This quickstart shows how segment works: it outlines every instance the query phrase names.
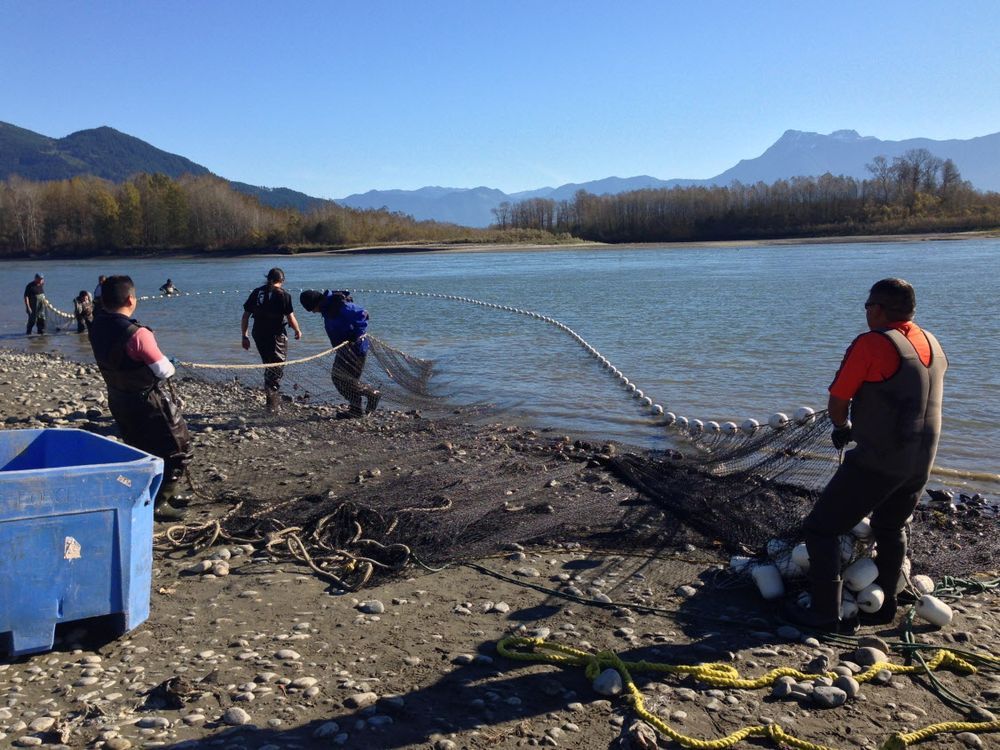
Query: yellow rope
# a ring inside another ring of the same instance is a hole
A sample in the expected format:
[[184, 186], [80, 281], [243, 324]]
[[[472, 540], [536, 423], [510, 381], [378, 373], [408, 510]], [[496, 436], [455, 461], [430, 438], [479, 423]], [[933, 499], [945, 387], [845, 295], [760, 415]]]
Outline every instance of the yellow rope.
[[[813, 679], [824, 676], [836, 678], [838, 673], [810, 674], [791, 668], [776, 668], [756, 678], [742, 678], [737, 670], [729, 664], [711, 663], [692, 665], [675, 665], [643, 661], [624, 661], [613, 651], [603, 651], [595, 654], [568, 646], [547, 642], [542, 639], [510, 636], [497, 643], [497, 651], [504, 657], [518, 661], [541, 662], [562, 666], [583, 666], [588, 679], [592, 681], [605, 669], [614, 668], [621, 676], [627, 692], [626, 699], [639, 717], [654, 727], [665, 736], [686, 747], [698, 750], [724, 750], [751, 736], [768, 738], [779, 746], [788, 746], [804, 750], [833, 750], [828, 747], [789, 735], [777, 724], [744, 727], [726, 736], [710, 740], [705, 740], [683, 735], [646, 708], [643, 696], [631, 677], [632, 671], [691, 675], [701, 682], [716, 687], [751, 689], [770, 686], [777, 677], [790, 676], [802, 679]], [[883, 750], [900, 750], [935, 734], [960, 731], [989, 732], [1000, 731], [1000, 721], [978, 723], [966, 722], [948, 722], [929, 726], [912, 733], [893, 735], [883, 746]], [[933, 670], [949, 668], [959, 672], [973, 674], [977, 671], [973, 664], [942, 648], [927, 663], [927, 668]], [[887, 670], [897, 674], [910, 674], [924, 671], [923, 666], [908, 666], [883, 662], [873, 665], [854, 678], [860, 683], [870, 681], [879, 671]]]
[[946, 722], [927, 726], [910, 733], [897, 733], [891, 737], [881, 746], [881, 750], [902, 750], [907, 747], [937, 734], [946, 733], [968, 732], [979, 733], [988, 733], [1000, 731], [1000, 719], [987, 722], [962, 722], [958, 721]]

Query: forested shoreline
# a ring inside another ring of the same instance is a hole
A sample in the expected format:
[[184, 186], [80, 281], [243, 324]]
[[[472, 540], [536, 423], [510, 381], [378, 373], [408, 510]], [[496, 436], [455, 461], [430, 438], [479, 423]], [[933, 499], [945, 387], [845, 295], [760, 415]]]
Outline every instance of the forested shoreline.
[[384, 210], [359, 210], [340, 206], [332, 202], [308, 212], [264, 206], [255, 198], [234, 190], [226, 181], [211, 175], [171, 177], [161, 174], [139, 174], [120, 184], [89, 176], [39, 183], [14, 176], [0, 183], [0, 257], [51, 256], [75, 257], [101, 254], [222, 253], [305, 252], [373, 244], [411, 242], [454, 243], [551, 243], [557, 241], [550, 232], [512, 228], [478, 229], [431, 221], [416, 221], [409, 216]]
[[1000, 193], [976, 191], [962, 176], [952, 160], [941, 160], [921, 148], [889, 161], [878, 156], [867, 166], [872, 178], [863, 180], [829, 174], [748, 185], [736, 182], [728, 186], [699, 186], [643, 190], [600, 196], [580, 191], [572, 200], [558, 202], [539, 198], [512, 204], [501, 204], [494, 212], [498, 229], [544, 230], [555, 235], [568, 234], [583, 240], [616, 243], [773, 239], [812, 237], [973, 231], [1000, 228]]
[[1000, 228], [1000, 194], [979, 192], [963, 180], [956, 164], [917, 149], [890, 162], [879, 156], [869, 165], [870, 179], [826, 175], [747, 185], [677, 187], [598, 196], [582, 191], [569, 201], [533, 199], [494, 208], [495, 225], [485, 229], [428, 221], [385, 210], [360, 210], [329, 203], [307, 212], [267, 207], [214, 176], [139, 174], [119, 185], [93, 176], [37, 183], [14, 176], [0, 183], [0, 257], [189, 253], [292, 253], [394, 243], [524, 243], [547, 244], [580, 240], [610, 243], [631, 243], [765, 239], [974, 231]]

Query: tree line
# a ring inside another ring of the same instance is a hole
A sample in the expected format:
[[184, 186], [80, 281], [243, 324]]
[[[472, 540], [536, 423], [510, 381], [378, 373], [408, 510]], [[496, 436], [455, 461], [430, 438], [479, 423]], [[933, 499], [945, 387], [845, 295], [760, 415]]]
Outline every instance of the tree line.
[[953, 160], [942, 160], [924, 149], [915, 149], [890, 161], [881, 155], [866, 166], [871, 177], [863, 180], [828, 174], [751, 185], [735, 182], [728, 186], [698, 186], [650, 189], [600, 196], [580, 191], [568, 202], [537, 198], [515, 203], [503, 203], [494, 210], [496, 228], [542, 230], [556, 235], [567, 234], [582, 239], [612, 243], [771, 238], [834, 235], [875, 234], [986, 229], [1000, 226], [1000, 194], [978, 192], [963, 178]]
[[250, 250], [282, 249], [289, 251], [400, 242], [553, 242], [552, 234], [535, 230], [472, 229], [434, 221], [417, 221], [406, 215], [390, 211], [353, 209], [330, 202], [309, 212], [264, 206], [254, 197], [235, 191], [225, 180], [209, 175], [187, 175], [174, 179], [162, 174], [139, 174], [119, 185], [90, 175], [55, 181], [31, 181], [14, 176], [0, 183], [0, 255], [20, 255], [36, 253], [69, 254], [110, 251], [203, 250], [233, 249]]
[[120, 184], [89, 176], [38, 183], [15, 176], [0, 183], [0, 255], [93, 253], [132, 250], [297, 250], [408, 242], [550, 242], [573, 238], [613, 243], [768, 238], [986, 229], [1000, 226], [1000, 194], [979, 192], [963, 179], [956, 165], [919, 148], [890, 161], [880, 155], [867, 166], [871, 177], [863, 180], [829, 174], [764, 183], [648, 189], [600, 197], [580, 190], [569, 202], [537, 198], [515, 203], [503, 203], [494, 210], [495, 225], [485, 230], [432, 221], [418, 221], [397, 211], [352, 209], [331, 202], [310, 211], [273, 208], [233, 189], [225, 180], [206, 174], [173, 179], [162, 174], [139, 174]]

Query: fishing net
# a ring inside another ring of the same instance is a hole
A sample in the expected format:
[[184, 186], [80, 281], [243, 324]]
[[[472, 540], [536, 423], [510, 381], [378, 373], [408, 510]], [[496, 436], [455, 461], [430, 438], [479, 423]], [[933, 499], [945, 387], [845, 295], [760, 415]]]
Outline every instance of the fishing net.
[[[391, 294], [411, 294], [511, 313], [545, 323], [556, 336], [591, 355], [650, 424], [670, 436], [673, 447], [661, 452], [567, 440], [521, 428], [491, 424], [497, 414], [489, 405], [458, 402], [438, 362], [409, 355], [372, 335], [364, 371], [343, 373], [342, 348], [276, 365], [218, 365], [182, 363], [178, 385], [189, 421], [202, 443], [192, 479], [200, 496], [229, 510], [204, 524], [177, 527], [160, 541], [169, 547], [197, 546], [220, 540], [251, 544], [264, 555], [294, 559], [341, 588], [357, 589], [379, 574], [390, 574], [412, 564], [431, 566], [485, 556], [525, 543], [585, 545], [620, 550], [692, 547], [708, 551], [721, 560], [734, 555], [764, 562], [800, 542], [799, 525], [837, 465], [827, 414], [802, 408], [790, 416], [775, 414], [765, 423], [703, 422], [666, 411], [577, 333], [560, 321], [531, 311], [461, 297], [380, 290], [358, 290]], [[910, 529], [913, 570], [939, 576], [992, 570], [1000, 554], [996, 509], [983, 498], [960, 497], [957, 502], [930, 502], [916, 510]], [[280, 367], [280, 398], [269, 404], [264, 386]], [[845, 561], [871, 554], [871, 543], [854, 539]], [[376, 390], [378, 409], [366, 415]], [[354, 474], [358, 460], [371, 466]]]
[[[214, 397], [203, 401], [203, 414], [207, 416], [250, 415], [257, 421], [293, 423], [310, 415], [329, 414], [331, 407], [341, 406], [337, 413], [359, 417], [377, 407], [379, 403], [413, 408], [442, 406], [445, 394], [433, 394], [429, 386], [434, 364], [430, 361], [410, 356], [373, 336], [366, 336], [370, 346], [365, 357], [360, 357], [346, 344], [310, 356], [294, 359], [278, 364], [202, 364], [178, 362], [178, 374], [181, 381], [208, 386]], [[361, 412], [351, 414], [351, 406], [360, 403]], [[301, 411], [304, 406], [318, 407], [316, 411]]]

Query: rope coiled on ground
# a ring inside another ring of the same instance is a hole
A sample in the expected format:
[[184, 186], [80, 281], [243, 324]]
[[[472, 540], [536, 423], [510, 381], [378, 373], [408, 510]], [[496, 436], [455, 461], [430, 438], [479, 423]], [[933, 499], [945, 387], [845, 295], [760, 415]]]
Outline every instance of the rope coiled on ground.
[[[407, 545], [399, 543], [387, 544], [365, 537], [361, 520], [364, 509], [349, 503], [342, 503], [332, 512], [304, 526], [286, 525], [270, 517], [278, 508], [302, 500], [295, 498], [259, 510], [249, 517], [237, 517], [243, 503], [238, 503], [220, 519], [213, 519], [201, 525], [178, 524], [154, 535], [154, 548], [162, 552], [187, 550], [197, 552], [215, 544], [249, 544], [275, 558], [289, 560], [305, 565], [322, 578], [340, 589], [355, 591], [365, 586], [377, 570], [394, 571], [403, 569], [410, 561], [413, 553]], [[436, 510], [436, 508], [421, 508], [413, 510]]]
[[[805, 679], [837, 675], [833, 672], [822, 675], [810, 674], [788, 667], [774, 669], [756, 678], [741, 678], [737, 669], [727, 664], [711, 663], [692, 665], [674, 665], [644, 661], [624, 661], [613, 651], [603, 651], [595, 654], [576, 648], [547, 642], [543, 639], [510, 636], [497, 643], [497, 652], [511, 660], [547, 663], [562, 666], [582, 666], [588, 679], [592, 681], [605, 669], [612, 668], [618, 672], [627, 691], [626, 699], [639, 716], [666, 737], [685, 747], [697, 750], [724, 750], [749, 737], [767, 738], [779, 746], [787, 745], [802, 750], [832, 750], [832, 748], [789, 735], [778, 724], [747, 726], [722, 737], [710, 740], [700, 739], [682, 734], [646, 708], [643, 695], [632, 679], [632, 671], [688, 675], [707, 685], [743, 689], [757, 689], [770, 686], [777, 677], [790, 676]], [[896, 733], [884, 742], [881, 750], [900, 750], [937, 734], [967, 731], [988, 733], [1000, 731], [1000, 719], [986, 722], [946, 722], [928, 726], [911, 733]], [[976, 667], [965, 659], [945, 649], [941, 649], [925, 664], [932, 670], [948, 668], [961, 673], [976, 673]], [[909, 666], [882, 662], [873, 665], [854, 678], [860, 683], [871, 681], [879, 671], [888, 670], [897, 674], [912, 674], [925, 671], [923, 666]]]

